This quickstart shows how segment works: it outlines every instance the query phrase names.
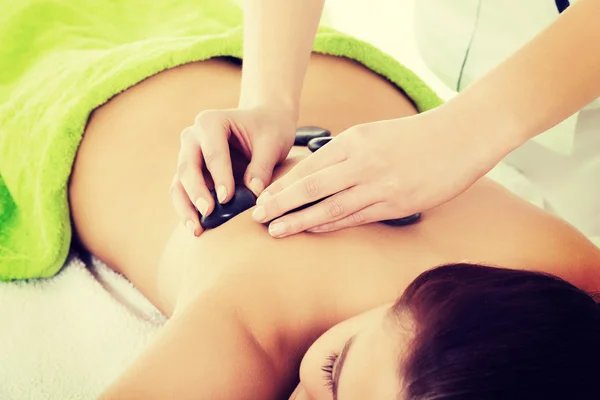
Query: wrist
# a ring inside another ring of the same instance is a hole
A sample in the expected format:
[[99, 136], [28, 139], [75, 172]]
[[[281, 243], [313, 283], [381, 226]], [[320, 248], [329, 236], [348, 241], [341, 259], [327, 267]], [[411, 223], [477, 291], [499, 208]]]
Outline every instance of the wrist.
[[290, 114], [294, 118], [294, 122], [298, 120], [301, 82], [295, 82], [275, 73], [266, 76], [266, 71], [262, 71], [257, 69], [256, 63], [246, 63], [242, 69], [241, 89], [238, 104], [238, 108], [257, 108], [277, 110]]
[[299, 112], [299, 100], [300, 94], [293, 90], [286, 90], [284, 84], [274, 85], [247, 84], [250, 82], [257, 82], [261, 79], [255, 79], [251, 80], [243, 76], [238, 106], [240, 108], [259, 108], [277, 110], [289, 114], [293, 117], [295, 122], [297, 121]]
[[251, 97], [241, 95], [238, 104], [238, 108], [247, 109], [265, 109], [284, 114], [294, 121], [296, 123], [299, 116], [299, 107], [296, 101], [290, 96], [279, 95], [267, 96], [262, 96], [256, 95]]
[[476, 93], [465, 91], [436, 109], [432, 110], [432, 114], [437, 114], [437, 118], [446, 131], [450, 126], [465, 144], [471, 144], [466, 148], [477, 152], [483, 160], [489, 160], [495, 164], [512, 151], [522, 145], [532, 136], [525, 122], [519, 116], [519, 112], [512, 112], [509, 105], [499, 103], [484, 97], [477, 97]]

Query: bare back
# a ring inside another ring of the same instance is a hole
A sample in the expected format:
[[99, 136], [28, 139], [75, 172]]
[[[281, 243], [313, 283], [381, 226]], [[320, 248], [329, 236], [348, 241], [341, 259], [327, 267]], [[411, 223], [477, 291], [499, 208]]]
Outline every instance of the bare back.
[[[222, 226], [195, 239], [180, 225], [170, 203], [168, 188], [175, 169], [181, 130], [192, 122], [195, 115], [205, 109], [235, 107], [239, 93], [240, 67], [221, 59], [192, 64], [158, 74], [116, 97], [95, 112], [89, 123], [77, 158], [70, 189], [70, 197], [75, 226], [82, 243], [93, 253], [124, 274], [167, 314], [171, 313], [179, 296], [193, 296], [208, 289], [234, 266], [249, 264], [261, 266], [252, 270], [252, 283], [256, 288], [277, 285], [290, 292], [288, 297], [305, 296], [307, 292], [296, 288], [309, 288], [315, 293], [332, 296], [340, 306], [338, 319], [394, 299], [417, 274], [435, 265], [466, 260], [500, 266], [541, 270], [557, 274], [587, 289], [598, 288], [595, 281], [589, 279], [589, 265], [600, 265], [599, 251], [571, 227], [515, 197], [493, 182], [483, 180], [457, 199], [424, 214], [423, 220], [414, 226], [397, 228], [374, 224], [326, 235], [306, 234], [279, 240], [271, 238], [264, 227], [251, 221], [248, 211]], [[410, 101], [391, 83], [356, 63], [328, 56], [313, 56], [303, 93], [299, 125], [319, 125], [338, 133], [358, 123], [407, 116], [416, 112]], [[279, 176], [309, 152], [296, 148], [276, 172]]]

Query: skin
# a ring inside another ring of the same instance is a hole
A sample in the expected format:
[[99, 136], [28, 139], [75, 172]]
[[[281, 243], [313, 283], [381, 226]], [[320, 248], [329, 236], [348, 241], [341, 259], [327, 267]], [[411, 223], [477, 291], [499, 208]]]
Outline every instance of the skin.
[[[299, 30], [314, 38], [318, 24], [318, 17], [325, 1], [293, 2], [250, 0], [246, 3], [244, 18], [245, 65], [237, 107], [232, 102], [229, 108], [208, 110], [197, 109], [194, 123], [183, 130], [178, 169], [171, 184], [173, 204], [180, 217], [191, 233], [197, 236], [201, 232], [197, 211], [204, 215], [211, 214], [216, 203], [209, 192], [209, 186], [214, 185], [220, 203], [225, 203], [232, 198], [234, 187], [234, 178], [231, 164], [230, 149], [240, 148], [251, 162], [242, 170], [244, 184], [258, 196], [272, 180], [274, 166], [285, 159], [293, 145], [295, 129], [300, 114], [300, 96], [312, 46], [312, 40], [295, 41], [294, 38]], [[272, 32], [278, 32], [279, 40], [272, 40]], [[285, 64], [284, 68], [279, 67], [282, 59]], [[203, 174], [205, 168], [210, 174]], [[267, 26], [262, 21], [269, 21]]]
[[[398, 316], [389, 313], [390, 304], [369, 311], [340, 323], [321, 336], [310, 348], [304, 357], [300, 369], [300, 383], [290, 398], [297, 400], [345, 400], [362, 399], [395, 400], [401, 391], [401, 384], [398, 378], [398, 364], [404, 351], [408, 349], [411, 338], [410, 328], [404, 327]], [[321, 369], [328, 365], [333, 367], [331, 378]], [[327, 362], [333, 353], [337, 355], [333, 363]]]
[[[419, 273], [441, 264], [464, 261], [552, 272], [587, 290], [599, 289], [597, 268], [600, 263], [600, 251], [570, 226], [514, 196], [494, 183], [483, 179], [459, 197], [426, 213], [421, 223], [401, 229], [376, 223], [325, 235], [300, 234], [283, 240], [273, 240], [265, 227], [252, 221], [250, 209], [218, 228], [192, 237], [174, 211], [168, 194], [179, 149], [179, 134], [199, 110], [234, 107], [239, 95], [240, 67], [222, 59], [185, 65], [159, 74], [116, 96], [93, 113], [80, 146], [70, 184], [70, 201], [75, 228], [82, 245], [128, 279], [170, 318], [147, 349], [105, 393], [102, 399], [200, 398], [205, 399], [279, 399], [288, 397], [297, 384], [300, 361], [313, 342], [331, 327], [354, 316], [394, 301]], [[381, 77], [349, 60], [313, 55], [308, 71], [299, 113], [299, 125], [321, 125], [337, 134], [355, 124], [415, 114], [414, 107], [397, 88]], [[276, 170], [276, 180], [309, 154], [307, 149], [296, 149]], [[241, 157], [233, 156], [234, 174], [243, 175], [245, 165]], [[348, 374], [361, 365], [349, 354]]]
[[[284, 2], [276, 0], [244, 0], [244, 21], [245, 65], [242, 77], [240, 97], [240, 107], [252, 107], [263, 104], [276, 104], [293, 112], [296, 117], [301, 108], [299, 100], [303, 89], [303, 80], [306, 74], [313, 42], [325, 1], [321, 0]], [[265, 29], [264, 21], [268, 21], [269, 29]], [[278, 32], [277, 36], [271, 33]]]
[[[570, 7], [547, 29], [516, 53], [441, 107], [413, 118], [405, 118], [354, 126], [343, 133], [324, 150], [307, 158], [284, 178], [268, 186], [260, 197], [254, 218], [257, 222], [272, 221], [270, 232], [274, 237], [284, 237], [309, 229], [313, 232], [327, 232], [384, 219], [398, 218], [437, 206], [457, 196], [490, 170], [506, 155], [529, 139], [547, 130], [565, 119], [600, 95], [600, 33], [596, 16], [600, 14], [600, 0], [579, 0]], [[318, 20], [320, 0], [308, 2], [307, 12], [298, 14], [302, 21], [282, 27], [283, 31], [259, 42], [265, 50], [281, 47], [283, 42], [292, 49], [304, 48], [314, 39], [313, 23]], [[327, 214], [324, 204], [318, 204], [297, 212], [278, 218], [288, 211], [327, 196], [344, 212], [332, 216]], [[275, 65], [284, 70], [302, 60], [301, 55], [284, 53], [288, 58], [267, 59], [272, 53], [266, 51], [260, 65]], [[264, 20], [277, 21], [284, 13], [269, 0], [247, 2], [249, 10], [261, 4], [263, 9], [273, 7], [269, 12], [264, 11]], [[303, 78], [299, 70], [293, 85], [280, 87], [282, 91], [294, 96], [294, 89]], [[373, 138], [369, 148], [362, 145], [365, 135]], [[417, 162], [422, 166], [416, 175], [412, 168]], [[258, 63], [248, 66], [253, 72]], [[290, 38], [286, 32], [295, 32]]]

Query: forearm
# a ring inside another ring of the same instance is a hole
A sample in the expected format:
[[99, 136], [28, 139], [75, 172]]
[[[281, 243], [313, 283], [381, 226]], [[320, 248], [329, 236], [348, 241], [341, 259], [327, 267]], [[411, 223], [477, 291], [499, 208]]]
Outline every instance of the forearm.
[[245, 0], [244, 43], [244, 61], [240, 102], [241, 106], [267, 103], [287, 107], [297, 114], [302, 85], [323, 6], [325, 0], [293, 0], [289, 1], [273, 0]]
[[451, 126], [472, 133], [473, 137], [494, 145], [504, 155], [531, 138], [547, 130], [568, 117], [600, 95], [600, 26], [597, 20], [600, 13], [600, 0], [580, 0], [570, 8], [551, 26], [520, 50], [485, 76], [440, 108], [439, 112]]

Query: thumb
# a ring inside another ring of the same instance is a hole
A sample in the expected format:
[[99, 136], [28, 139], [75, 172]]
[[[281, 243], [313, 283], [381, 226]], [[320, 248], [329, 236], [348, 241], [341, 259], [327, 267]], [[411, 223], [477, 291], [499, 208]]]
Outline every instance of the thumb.
[[277, 144], [273, 143], [273, 140], [268, 139], [264, 139], [257, 142], [253, 150], [251, 160], [246, 170], [244, 181], [247, 187], [258, 197], [265, 187], [271, 183], [273, 170], [281, 155], [281, 150]]

